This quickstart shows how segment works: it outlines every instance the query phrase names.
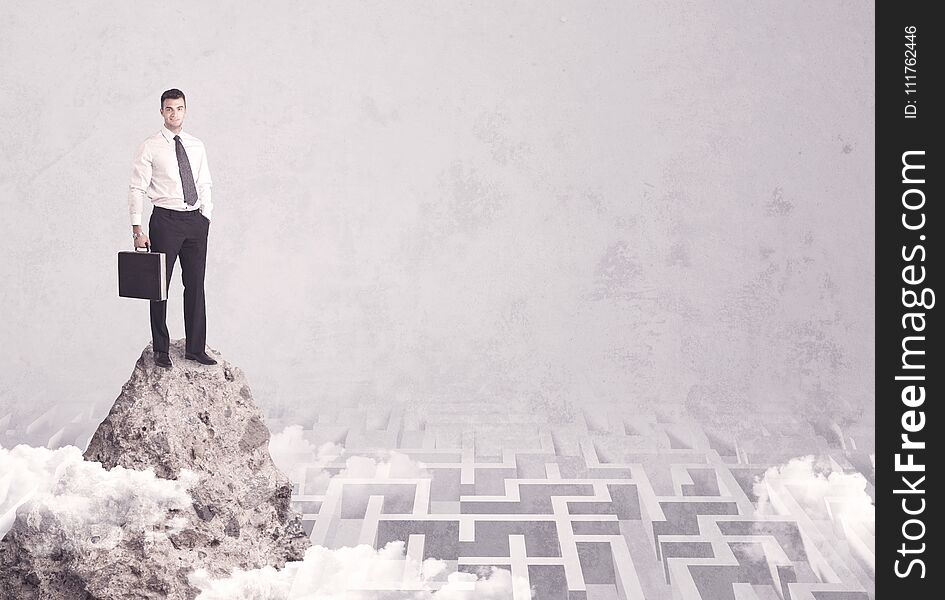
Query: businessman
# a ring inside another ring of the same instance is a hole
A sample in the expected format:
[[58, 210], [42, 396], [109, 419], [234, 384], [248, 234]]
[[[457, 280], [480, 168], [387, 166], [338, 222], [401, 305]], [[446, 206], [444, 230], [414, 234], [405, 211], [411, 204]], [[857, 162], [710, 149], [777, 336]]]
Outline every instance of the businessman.
[[[135, 247], [165, 253], [167, 284], [169, 290], [175, 261], [180, 258], [183, 286], [183, 306], [186, 340], [185, 358], [207, 365], [218, 362], [206, 353], [206, 313], [204, 287], [208, 235], [211, 219], [211, 180], [204, 143], [182, 130], [186, 112], [186, 98], [179, 89], [169, 89], [161, 95], [161, 112], [164, 122], [160, 130], [140, 144], [134, 158], [128, 200]], [[150, 320], [155, 364], [167, 368], [173, 366], [168, 355], [170, 340], [166, 324], [167, 300], [150, 302]], [[149, 223], [149, 236], [141, 229], [142, 213], [145, 198], [154, 204]]]

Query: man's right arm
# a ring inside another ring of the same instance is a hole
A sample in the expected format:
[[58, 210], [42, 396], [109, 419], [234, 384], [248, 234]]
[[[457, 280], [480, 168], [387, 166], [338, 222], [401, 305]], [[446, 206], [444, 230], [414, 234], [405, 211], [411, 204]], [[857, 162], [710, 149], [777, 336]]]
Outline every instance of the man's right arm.
[[129, 187], [128, 202], [132, 228], [136, 232], [141, 231], [142, 215], [144, 202], [147, 198], [147, 191], [150, 186], [152, 171], [151, 153], [146, 141], [140, 145], [133, 160], [131, 178]]

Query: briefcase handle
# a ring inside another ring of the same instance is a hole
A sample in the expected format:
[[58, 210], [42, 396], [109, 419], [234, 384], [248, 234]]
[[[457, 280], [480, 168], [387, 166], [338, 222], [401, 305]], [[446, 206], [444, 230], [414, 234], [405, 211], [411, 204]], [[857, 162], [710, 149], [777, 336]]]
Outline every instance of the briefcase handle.
[[[147, 243], [146, 246], [145, 250], [148, 252], [152, 252], [151, 251], [150, 243]], [[139, 251], [139, 247], [135, 246], [134, 249], [135, 253]]]

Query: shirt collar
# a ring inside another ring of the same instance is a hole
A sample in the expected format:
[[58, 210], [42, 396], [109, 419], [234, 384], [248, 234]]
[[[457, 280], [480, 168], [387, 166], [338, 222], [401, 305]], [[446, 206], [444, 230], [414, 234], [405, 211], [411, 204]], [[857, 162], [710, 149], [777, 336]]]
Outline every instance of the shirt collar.
[[[169, 142], [174, 142], [175, 134], [168, 129], [165, 125], [162, 125], [161, 132], [165, 138]], [[180, 135], [182, 140], [185, 134], [182, 129], [181, 132], [176, 135]]]

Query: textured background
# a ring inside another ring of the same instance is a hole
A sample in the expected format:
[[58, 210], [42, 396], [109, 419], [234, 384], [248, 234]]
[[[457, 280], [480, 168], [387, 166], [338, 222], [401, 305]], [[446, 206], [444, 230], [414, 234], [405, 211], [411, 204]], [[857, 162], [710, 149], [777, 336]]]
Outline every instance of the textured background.
[[[0, 196], [3, 217], [0, 221], [0, 414], [114, 399], [150, 337], [146, 302], [117, 298], [116, 251], [132, 248], [126, 198], [132, 153], [140, 141], [160, 127], [159, 93], [178, 86], [189, 96], [186, 129], [206, 142], [215, 186], [207, 278], [208, 344], [246, 371], [260, 405], [294, 411], [314, 403], [393, 398], [496, 398], [514, 402], [685, 402], [694, 415], [713, 407], [746, 412], [806, 411], [846, 420], [871, 419], [873, 379], [873, 12], [869, 3], [849, 2], [456, 2], [267, 2], [255, 9], [231, 3], [109, 1], [94, 3], [34, 2], [6, 5], [0, 18]], [[183, 337], [179, 265], [169, 294], [171, 338]]]

